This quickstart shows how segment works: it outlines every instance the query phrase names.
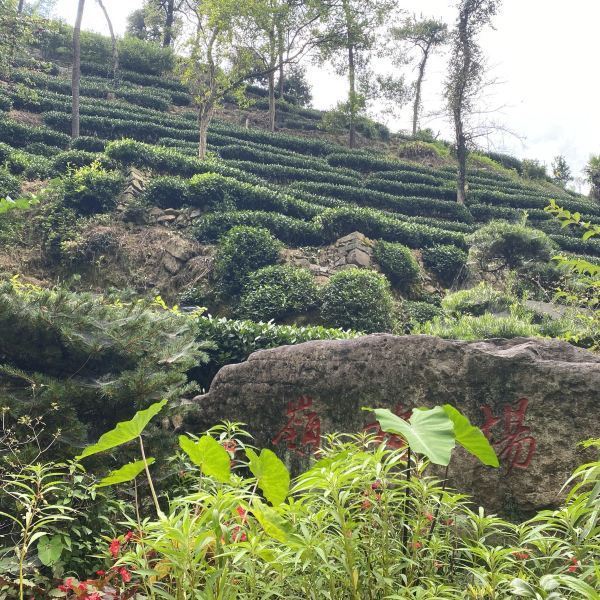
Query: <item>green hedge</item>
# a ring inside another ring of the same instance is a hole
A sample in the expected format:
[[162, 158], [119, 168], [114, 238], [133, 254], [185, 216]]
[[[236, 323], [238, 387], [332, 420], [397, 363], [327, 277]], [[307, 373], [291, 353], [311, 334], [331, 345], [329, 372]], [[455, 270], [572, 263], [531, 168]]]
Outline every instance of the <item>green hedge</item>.
[[422, 249], [422, 254], [424, 265], [430, 272], [434, 273], [441, 282], [446, 285], [451, 285], [456, 279], [466, 266], [468, 257], [467, 252], [453, 245], [441, 244]]
[[23, 147], [35, 142], [40, 142], [52, 146], [56, 146], [62, 148], [66, 148], [69, 144], [70, 140], [69, 136], [55, 131], [47, 127], [28, 125], [7, 119], [0, 119], [0, 141], [5, 142], [14, 147]]
[[3, 199], [9, 196], [14, 200], [18, 197], [21, 186], [21, 180], [17, 177], [9, 172], [7, 168], [3, 166], [0, 166], [0, 199]]
[[414, 196], [431, 198], [452, 201], [456, 201], [456, 189], [420, 183], [406, 182], [407, 183], [393, 182], [385, 179], [375, 178], [370, 178], [364, 185], [369, 189], [401, 196]]
[[420, 272], [419, 265], [408, 247], [401, 244], [381, 240], [376, 243], [374, 251], [374, 256], [380, 266], [382, 271], [394, 285], [407, 290], [419, 277]]

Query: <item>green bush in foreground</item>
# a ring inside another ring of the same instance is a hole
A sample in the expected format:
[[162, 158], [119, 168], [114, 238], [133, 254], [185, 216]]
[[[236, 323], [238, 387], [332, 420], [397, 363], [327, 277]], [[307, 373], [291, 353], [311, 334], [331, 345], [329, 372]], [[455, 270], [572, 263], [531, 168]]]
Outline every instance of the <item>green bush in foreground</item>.
[[115, 171], [106, 171], [95, 161], [89, 165], [70, 172], [62, 179], [63, 203], [67, 208], [71, 208], [81, 215], [89, 215], [113, 210], [116, 206], [118, 194], [121, 190], [123, 183], [122, 175]]
[[478, 285], [470, 289], [455, 292], [444, 297], [442, 301], [442, 307], [448, 315], [456, 317], [462, 315], [480, 316], [489, 312], [507, 312], [513, 304], [517, 302], [516, 298], [510, 295], [497, 290], [488, 284], [483, 282]]
[[238, 226], [229, 230], [219, 241], [215, 263], [215, 276], [223, 293], [238, 295], [242, 290], [250, 273], [266, 266], [274, 264], [279, 261], [279, 253], [283, 246], [268, 230], [262, 228], [245, 226]]
[[284, 265], [272, 265], [260, 269], [250, 274], [241, 297], [238, 311], [239, 317], [260, 321], [278, 320], [303, 313], [316, 306], [318, 299], [318, 288], [311, 273], [306, 269]]
[[374, 251], [374, 256], [381, 268], [383, 272], [390, 280], [392, 284], [406, 290], [419, 278], [420, 271], [418, 263], [412, 254], [409, 248], [401, 244], [379, 240], [376, 244]]
[[322, 295], [321, 317], [328, 326], [337, 327], [370, 333], [391, 331], [393, 326], [393, 316], [394, 304], [388, 280], [382, 275], [373, 271], [352, 268], [347, 270], [340, 271], [333, 275], [324, 289]]
[[448, 286], [452, 284], [464, 269], [467, 263], [468, 255], [464, 250], [453, 245], [443, 244], [439, 244], [431, 247], [422, 249], [422, 256], [425, 267], [438, 278], [441, 283]]

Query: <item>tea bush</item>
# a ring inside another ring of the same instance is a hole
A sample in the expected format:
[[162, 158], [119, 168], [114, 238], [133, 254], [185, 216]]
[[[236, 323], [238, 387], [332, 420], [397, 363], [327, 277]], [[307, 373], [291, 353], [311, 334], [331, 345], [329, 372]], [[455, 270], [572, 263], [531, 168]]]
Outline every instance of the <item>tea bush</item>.
[[507, 312], [513, 304], [518, 302], [517, 298], [497, 290], [490, 285], [483, 282], [478, 285], [470, 289], [458, 291], [447, 295], [442, 299], [442, 307], [447, 314], [454, 317], [458, 317], [462, 315], [480, 316], [489, 312]]
[[161, 176], [152, 178], [144, 190], [144, 199], [148, 204], [162, 208], [179, 208], [188, 203], [189, 195], [188, 182], [180, 177], [170, 176]]
[[422, 253], [423, 261], [426, 268], [431, 272], [445, 285], [450, 286], [465, 268], [467, 262], [468, 256], [467, 252], [453, 245], [440, 244], [429, 247], [423, 248]]
[[74, 209], [78, 214], [87, 215], [110, 211], [116, 207], [118, 195], [123, 185], [123, 176], [117, 171], [106, 171], [96, 162], [68, 173], [62, 180], [63, 202], [65, 207]]
[[9, 196], [15, 199], [19, 194], [21, 187], [21, 180], [17, 177], [11, 174], [6, 167], [0, 166], [0, 199], [3, 199]]
[[405, 290], [418, 280], [420, 272], [419, 265], [408, 247], [397, 243], [383, 241], [379, 241], [375, 246], [374, 251], [374, 256], [381, 268], [383, 273], [388, 277], [392, 284]]
[[260, 269], [249, 275], [242, 294], [237, 312], [241, 318], [250, 319], [258, 321], [280, 320], [305, 313], [316, 306], [318, 302], [318, 289], [311, 273], [306, 269], [284, 265], [272, 265]]
[[247, 226], [236, 226], [223, 235], [219, 240], [215, 262], [214, 273], [223, 293], [237, 295], [243, 290], [250, 273], [266, 266], [276, 264], [279, 260], [279, 253], [283, 246], [267, 229]]
[[391, 331], [393, 327], [393, 320], [394, 304], [388, 280], [382, 275], [373, 271], [352, 268], [335, 273], [323, 290], [322, 297], [321, 315], [325, 324], [332, 327], [346, 328], [368, 333]]

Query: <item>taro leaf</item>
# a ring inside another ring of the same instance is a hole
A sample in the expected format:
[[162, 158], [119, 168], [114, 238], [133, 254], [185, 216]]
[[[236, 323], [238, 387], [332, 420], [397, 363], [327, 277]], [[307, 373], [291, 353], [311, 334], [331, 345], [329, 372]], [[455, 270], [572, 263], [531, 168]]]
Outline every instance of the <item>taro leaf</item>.
[[147, 409], [137, 412], [131, 420], [118, 423], [114, 429], [102, 435], [96, 443], [84, 449], [81, 455], [77, 456], [76, 460], [105, 451], [124, 444], [140, 436], [143, 430], [154, 416], [159, 413], [168, 401], [165, 399], [152, 405]]
[[38, 550], [38, 557], [42, 564], [50, 567], [57, 563], [60, 559], [64, 546], [61, 535], [55, 535], [51, 537], [47, 535], [45, 535], [39, 539], [37, 548]]
[[251, 448], [246, 448], [246, 453], [249, 459], [249, 468], [252, 473], [257, 479], [258, 486], [262, 491], [266, 499], [273, 505], [277, 505], [283, 502], [288, 495], [290, 482], [290, 475], [284, 463], [271, 450], [263, 449], [259, 456]]
[[424, 455], [433, 463], [445, 466], [449, 464], [452, 450], [455, 446], [455, 438], [453, 424], [443, 408], [438, 406], [432, 409], [415, 409], [407, 422], [387, 409], [374, 409], [374, 413], [383, 431], [400, 435], [406, 439], [411, 450]]
[[476, 457], [484, 464], [490, 466], [499, 467], [499, 463], [498, 458], [493, 448], [481, 430], [471, 424], [468, 418], [451, 405], [446, 404], [442, 407], [453, 423], [456, 440], [463, 448]]
[[204, 474], [213, 477], [217, 480], [224, 483], [228, 482], [230, 478], [230, 465], [231, 463], [229, 454], [222, 445], [209, 435], [205, 435], [196, 442], [187, 436], [181, 435], [179, 438], [179, 444], [182, 449], [194, 464], [199, 467]]
[[[112, 471], [97, 484], [96, 487], [104, 487], [132, 481], [134, 479], [144, 470], [145, 467], [144, 460], [128, 463], [120, 468]], [[147, 458], [146, 461], [147, 465], [151, 465], [155, 462], [155, 458]]]
[[292, 535], [292, 530], [288, 521], [274, 509], [256, 499], [255, 499], [252, 505], [252, 513], [267, 535], [272, 538], [280, 542], [285, 543], [289, 541]]

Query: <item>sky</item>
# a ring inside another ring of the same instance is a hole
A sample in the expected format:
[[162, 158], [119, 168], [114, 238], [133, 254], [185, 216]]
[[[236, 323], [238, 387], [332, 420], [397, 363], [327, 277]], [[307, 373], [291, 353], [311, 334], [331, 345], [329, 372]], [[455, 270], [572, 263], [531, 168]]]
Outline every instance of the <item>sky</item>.
[[[486, 101], [488, 107], [498, 108], [492, 118], [519, 136], [499, 132], [483, 143], [490, 150], [508, 152], [522, 158], [535, 158], [550, 166], [554, 156], [561, 154], [565, 156], [575, 175], [582, 177], [582, 170], [590, 155], [600, 153], [600, 80], [597, 69], [600, 46], [598, 27], [600, 20], [600, 0], [505, 0], [494, 22], [494, 28], [485, 32], [480, 39], [489, 63], [491, 75], [497, 82]], [[439, 114], [442, 108], [441, 91], [446, 72], [447, 55], [442, 54], [432, 57], [424, 85], [422, 126], [431, 128], [443, 138], [451, 139], [450, 122]], [[313, 105], [320, 109], [329, 109], [345, 97], [344, 81], [326, 69], [311, 67], [309, 77], [313, 90]], [[399, 6], [409, 12], [440, 18], [452, 25], [456, 15], [455, 0], [399, 0]], [[127, 15], [142, 5], [142, 0], [103, 0], [117, 32], [124, 33]], [[95, 1], [87, 0], [82, 27], [107, 34], [104, 18]], [[77, 0], [58, 0], [55, 14], [70, 23], [74, 22]], [[410, 129], [410, 110], [407, 106], [397, 118], [384, 118], [393, 131]], [[414, 76], [415, 72], [407, 72], [408, 78]]]

